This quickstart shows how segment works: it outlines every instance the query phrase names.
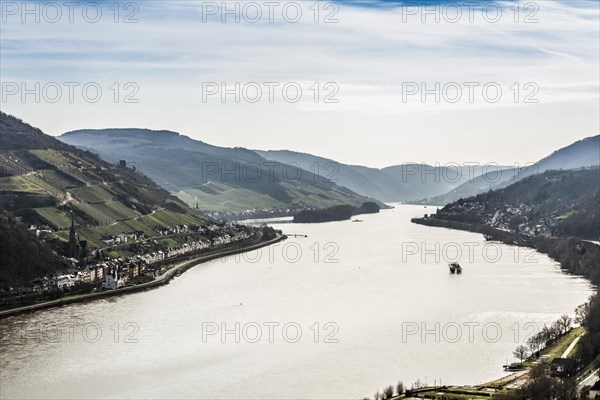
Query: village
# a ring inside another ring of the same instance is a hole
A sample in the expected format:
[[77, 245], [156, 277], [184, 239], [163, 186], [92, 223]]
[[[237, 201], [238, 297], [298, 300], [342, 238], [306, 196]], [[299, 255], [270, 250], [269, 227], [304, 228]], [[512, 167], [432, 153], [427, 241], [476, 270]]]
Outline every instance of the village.
[[[83, 290], [113, 290], [129, 285], [151, 281], [171, 267], [169, 262], [204, 251], [209, 250], [250, 238], [252, 233], [250, 228], [230, 223], [219, 225], [214, 224], [204, 228], [179, 225], [154, 228], [158, 236], [150, 238], [139, 232], [120, 234], [106, 237], [101, 241], [108, 246], [88, 252], [86, 240], [80, 240], [74, 223], [72, 220], [67, 261], [73, 266], [69, 272], [56, 276], [51, 276], [35, 281], [33, 288], [26, 291], [39, 294], [58, 291], [79, 293]], [[137, 245], [141, 248], [153, 248], [128, 257], [107, 257], [102, 254], [126, 245]], [[193, 237], [201, 236], [205, 238], [194, 240], [169, 247], [160, 246], [161, 238], [189, 235]], [[39, 236], [47, 231], [31, 225], [30, 229]], [[22, 296], [23, 290], [18, 290]]]
[[[521, 203], [514, 205], [506, 205], [492, 213], [485, 209], [482, 204], [475, 199], [473, 202], [468, 200], [454, 204], [451, 209], [444, 208], [443, 213], [446, 217], [454, 217], [459, 220], [464, 220], [464, 215], [468, 215], [471, 218], [476, 218], [476, 222], [485, 224], [497, 229], [509, 232], [521, 233], [530, 236], [536, 236], [540, 235], [551, 236], [555, 233], [553, 227], [558, 216], [550, 215], [541, 217], [535, 207]], [[474, 222], [470, 220], [465, 222]]]
[[552, 235], [552, 231], [550, 227], [550, 222], [547, 218], [535, 219], [535, 221], [531, 221], [527, 216], [532, 214], [533, 209], [532, 207], [524, 204], [519, 204], [515, 206], [508, 206], [503, 210], [498, 210], [489, 221], [490, 226], [500, 229], [512, 231], [532, 236], [543, 235]]

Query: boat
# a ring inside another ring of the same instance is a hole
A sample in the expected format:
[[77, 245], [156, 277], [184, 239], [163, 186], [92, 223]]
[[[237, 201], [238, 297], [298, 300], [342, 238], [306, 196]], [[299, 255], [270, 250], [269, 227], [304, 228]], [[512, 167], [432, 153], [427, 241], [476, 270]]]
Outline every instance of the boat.
[[448, 264], [450, 273], [453, 274], [461, 274], [462, 272], [462, 268], [459, 263], [455, 262], [453, 262]]
[[512, 365], [505, 364], [507, 365], [503, 365], [503, 369], [506, 371], [517, 371], [525, 369], [521, 366], [516, 364], [510, 364]]
[[352, 222], [362, 222], [364, 221], [359, 219], [356, 219], [352, 220]]

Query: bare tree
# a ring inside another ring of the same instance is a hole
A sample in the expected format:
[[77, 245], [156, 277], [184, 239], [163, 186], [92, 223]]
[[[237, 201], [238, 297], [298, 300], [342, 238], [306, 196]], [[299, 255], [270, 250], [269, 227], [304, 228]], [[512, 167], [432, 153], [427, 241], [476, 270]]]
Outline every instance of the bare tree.
[[527, 357], [528, 351], [527, 347], [523, 345], [518, 345], [513, 352], [513, 355], [520, 360], [521, 365], [523, 364], [523, 360]]
[[551, 332], [551, 338], [553, 339], [557, 339], [562, 333], [562, 325], [560, 321], [558, 320], [552, 323], [550, 328]]
[[382, 400], [382, 396], [380, 392], [378, 391], [377, 391], [374, 396], [374, 400]]
[[402, 381], [399, 381], [396, 386], [396, 391], [399, 396], [403, 394], [405, 390], [405, 389], [404, 385]]
[[531, 354], [534, 354], [538, 352], [540, 348], [541, 344], [541, 340], [539, 336], [537, 335], [533, 335], [527, 339], [527, 345], [529, 350]]
[[573, 320], [569, 315], [565, 314], [563, 314], [559, 319], [558, 321], [561, 327], [561, 329], [562, 333], [566, 333], [571, 327]]
[[588, 321], [590, 309], [590, 304], [588, 303], [590, 302], [579, 305], [575, 310], [576, 317], [575, 318], [575, 322], [581, 325], [586, 325]]
[[394, 395], [394, 389], [392, 385], [389, 385], [383, 389], [383, 398], [384, 400], [388, 400], [392, 398]]
[[547, 342], [551, 340], [551, 330], [545, 324], [539, 333], [541, 339], [542, 339], [544, 347], [547, 343]]

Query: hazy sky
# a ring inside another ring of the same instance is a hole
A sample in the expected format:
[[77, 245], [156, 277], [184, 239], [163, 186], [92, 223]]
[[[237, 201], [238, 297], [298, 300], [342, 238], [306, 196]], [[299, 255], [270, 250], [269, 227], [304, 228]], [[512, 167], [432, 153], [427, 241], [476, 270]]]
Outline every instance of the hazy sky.
[[[501, 164], [528, 163], [576, 140], [599, 133], [599, 9], [597, 1], [531, 1], [518, 3], [480, 2], [471, 7], [448, 1], [404, 4], [374, 1], [333, 3], [306, 1], [229, 1], [224, 11], [221, 1], [145, 1], [116, 3], [112, 1], [52, 6], [42, 2], [1, 1], [1, 108], [54, 135], [81, 128], [135, 127], [173, 130], [212, 144], [263, 149], [289, 149], [317, 154], [344, 162], [379, 167], [406, 162], [496, 162]], [[232, 91], [222, 101], [222, 88]]]

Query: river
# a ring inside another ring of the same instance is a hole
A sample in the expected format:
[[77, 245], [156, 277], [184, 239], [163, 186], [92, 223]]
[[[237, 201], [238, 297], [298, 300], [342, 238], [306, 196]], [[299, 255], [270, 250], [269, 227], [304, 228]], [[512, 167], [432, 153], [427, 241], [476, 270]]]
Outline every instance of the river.
[[[592, 293], [590, 284], [584, 279], [563, 273], [556, 262], [530, 249], [486, 242], [480, 234], [412, 224], [409, 219], [435, 210], [431, 207], [401, 205], [378, 214], [359, 216], [363, 222], [348, 221], [319, 224], [274, 224], [287, 233], [308, 235], [241, 256], [213, 261], [193, 268], [160, 289], [0, 319], [0, 398], [62, 398], [95, 399], [101, 398], [242, 399], [340, 399], [368, 397], [383, 387], [401, 380], [410, 385], [418, 380], [428, 384], [474, 384], [501, 377], [503, 363], [513, 361], [512, 350], [538, 328], [573, 310]], [[446, 263], [459, 259], [463, 269], [462, 275], [450, 275]]]

